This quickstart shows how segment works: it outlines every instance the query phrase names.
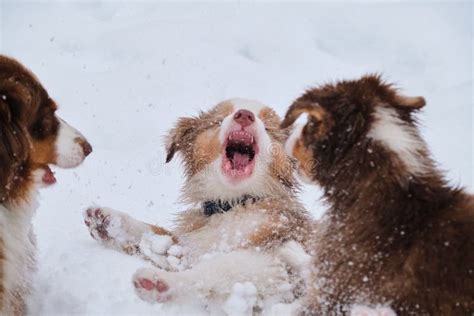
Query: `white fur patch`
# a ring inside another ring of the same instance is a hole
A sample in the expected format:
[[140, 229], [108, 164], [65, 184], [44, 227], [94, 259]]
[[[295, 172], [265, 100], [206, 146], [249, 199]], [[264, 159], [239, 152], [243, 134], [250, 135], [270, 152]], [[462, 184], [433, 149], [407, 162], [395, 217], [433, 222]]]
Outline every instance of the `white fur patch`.
[[295, 126], [291, 132], [291, 133], [285, 144], [285, 150], [288, 156], [293, 157], [293, 150], [296, 144], [297, 140], [301, 138], [302, 131], [304, 127], [304, 125], [300, 124]]
[[56, 163], [59, 167], [64, 168], [72, 168], [78, 166], [85, 158], [84, 152], [82, 146], [78, 143], [77, 139], [84, 139], [83, 135], [71, 126], [64, 121], [59, 119], [60, 123], [58, 135], [56, 141], [56, 147], [57, 159]]
[[32, 191], [30, 196], [26, 200], [16, 204], [0, 205], [0, 237], [3, 242], [3, 254], [4, 258], [2, 263], [3, 273], [1, 281], [5, 292], [4, 304], [0, 309], [0, 315], [9, 315], [13, 314], [12, 308], [15, 295], [27, 295], [30, 291], [32, 275], [36, 267], [35, 262], [35, 245], [36, 241], [31, 222], [32, 218], [38, 206], [37, 199], [37, 191]]
[[396, 316], [396, 313], [389, 307], [382, 306], [378, 306], [374, 308], [362, 305], [356, 305], [352, 307], [350, 312], [350, 316]]
[[369, 130], [368, 136], [380, 142], [389, 149], [396, 153], [405, 165], [408, 171], [413, 174], [418, 174], [426, 172], [426, 160], [420, 155], [420, 151], [425, 149], [425, 144], [419, 136], [415, 127], [409, 125], [400, 118], [398, 114], [394, 109], [386, 107], [378, 107], [374, 113], [375, 121], [370, 132]]
[[278, 250], [278, 257], [284, 262], [290, 266], [297, 271], [301, 275], [304, 280], [309, 280], [310, 276], [310, 272], [311, 264], [312, 257], [305, 251], [301, 243], [297, 242], [293, 240], [290, 240], [283, 245]]
[[36, 189], [40, 189], [45, 188], [51, 186], [43, 182], [43, 178], [45, 174], [46, 173], [44, 169], [37, 169], [33, 171], [31, 176], [33, 180], [34, 185]]
[[[300, 139], [304, 126], [303, 124], [299, 124], [295, 126], [285, 144], [285, 152], [286, 152], [288, 156], [293, 157], [293, 151], [297, 141]], [[297, 171], [297, 173], [298, 179], [307, 184], [314, 184], [315, 182], [298, 166]], [[297, 163], [300, 164], [299, 160]]]

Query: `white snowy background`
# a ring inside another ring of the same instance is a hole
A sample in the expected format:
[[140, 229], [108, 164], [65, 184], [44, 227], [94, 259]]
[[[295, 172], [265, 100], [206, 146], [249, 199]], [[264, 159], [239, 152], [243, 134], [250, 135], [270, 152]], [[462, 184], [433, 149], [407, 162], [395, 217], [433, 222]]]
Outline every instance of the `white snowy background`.
[[[424, 134], [437, 160], [453, 184], [460, 184], [473, 191], [473, 141], [472, 4], [468, 2], [432, 4], [428, 2], [410, 3], [385, 2], [381, 3], [196, 3], [108, 2], [22, 2], [11, 0], [0, 3], [0, 52], [16, 57], [35, 72], [61, 107], [59, 114], [83, 132], [94, 146], [94, 152], [81, 167], [74, 170], [57, 170], [58, 185], [42, 192], [41, 205], [34, 222], [39, 242], [39, 270], [35, 280], [37, 289], [30, 303], [31, 315], [143, 315], [175, 312], [193, 314], [198, 312], [181, 306], [168, 309], [141, 302], [133, 292], [131, 274], [147, 262], [103, 248], [90, 238], [82, 219], [82, 210], [91, 204], [104, 205], [129, 212], [132, 216], [148, 222], [169, 226], [174, 214], [183, 207], [176, 203], [182, 181], [181, 167], [177, 160], [165, 166], [162, 138], [179, 116], [196, 114], [198, 110], [209, 108], [221, 100], [236, 96], [258, 99], [274, 107], [282, 116], [293, 99], [314, 84], [344, 78], [354, 78], [368, 72], [381, 72], [387, 80], [397, 83], [407, 95], [425, 95], [428, 104], [421, 118]], [[302, 197], [308, 208], [318, 217], [324, 210], [316, 188], [305, 188]]]

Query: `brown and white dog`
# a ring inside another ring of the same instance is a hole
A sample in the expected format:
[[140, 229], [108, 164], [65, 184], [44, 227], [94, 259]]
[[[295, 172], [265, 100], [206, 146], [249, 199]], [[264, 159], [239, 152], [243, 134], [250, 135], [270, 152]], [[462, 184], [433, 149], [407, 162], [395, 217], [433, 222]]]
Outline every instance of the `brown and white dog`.
[[24, 298], [30, 290], [31, 274], [35, 267], [35, 238], [31, 225], [31, 219], [37, 207], [37, 188], [50, 185], [57, 181], [48, 165], [54, 165], [64, 168], [71, 168], [79, 165], [93, 149], [82, 135], [54, 114], [57, 106], [35, 76], [18, 62], [10, 58], [0, 55], [0, 315], [21, 315], [25, 313], [25, 303]]
[[[297, 186], [293, 177], [294, 164], [285, 153], [284, 144], [289, 132], [279, 128], [280, 118], [272, 109], [256, 101], [233, 99], [219, 104], [209, 111], [200, 113], [197, 117], [180, 118], [167, 139], [167, 163], [176, 153], [180, 153], [184, 161], [186, 179], [183, 188], [183, 200], [192, 207], [177, 215], [175, 228], [170, 231], [134, 220], [124, 213], [105, 208], [91, 208], [85, 212], [85, 221], [93, 237], [106, 246], [152, 259], [161, 269], [141, 269], [134, 275], [134, 283], [139, 297], [151, 302], [161, 302], [191, 298], [224, 301], [234, 290], [247, 293], [252, 291], [257, 297], [257, 306], [262, 302], [258, 299], [278, 296], [284, 300], [293, 299], [297, 287], [294, 282], [308, 258], [304, 250], [311, 227], [310, 217], [295, 197]], [[176, 264], [181, 257], [181, 264]]]
[[[449, 185], [433, 161], [417, 127], [415, 115], [425, 104], [423, 97], [407, 97], [400, 94], [389, 84], [384, 83], [379, 77], [370, 75], [357, 80], [325, 85], [309, 90], [292, 104], [282, 125], [282, 129], [292, 125], [299, 115], [308, 113], [308, 123], [287, 142], [287, 149], [299, 162], [299, 172], [308, 179], [322, 186], [329, 209], [316, 233], [314, 244], [314, 273], [305, 315], [346, 314], [355, 304], [370, 305], [389, 305], [399, 315], [474, 315], [474, 198], [463, 190]], [[360, 313], [367, 314], [367, 310], [362, 308]]]

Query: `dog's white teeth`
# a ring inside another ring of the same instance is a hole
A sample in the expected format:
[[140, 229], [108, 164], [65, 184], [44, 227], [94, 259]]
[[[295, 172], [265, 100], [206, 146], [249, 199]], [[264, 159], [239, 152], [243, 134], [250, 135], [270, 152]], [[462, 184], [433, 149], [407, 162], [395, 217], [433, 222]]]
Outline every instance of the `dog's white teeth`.
[[230, 141], [239, 140], [245, 141], [249, 141], [254, 144], [255, 140], [254, 136], [250, 133], [246, 131], [233, 131], [235, 132], [231, 132], [228, 136], [228, 140]]

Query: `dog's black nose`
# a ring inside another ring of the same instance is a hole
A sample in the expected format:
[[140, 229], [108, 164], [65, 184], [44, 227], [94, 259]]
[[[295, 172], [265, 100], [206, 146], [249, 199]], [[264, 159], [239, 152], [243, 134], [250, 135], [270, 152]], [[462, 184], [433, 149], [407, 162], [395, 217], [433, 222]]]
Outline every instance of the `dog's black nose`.
[[80, 144], [83, 150], [84, 156], [87, 157], [91, 152], [92, 154], [93, 149], [91, 145], [86, 140], [82, 140], [81, 142], [80, 140]]
[[234, 114], [234, 120], [238, 123], [243, 127], [245, 127], [251, 125], [255, 120], [255, 116], [251, 111], [243, 109], [241, 109]]

